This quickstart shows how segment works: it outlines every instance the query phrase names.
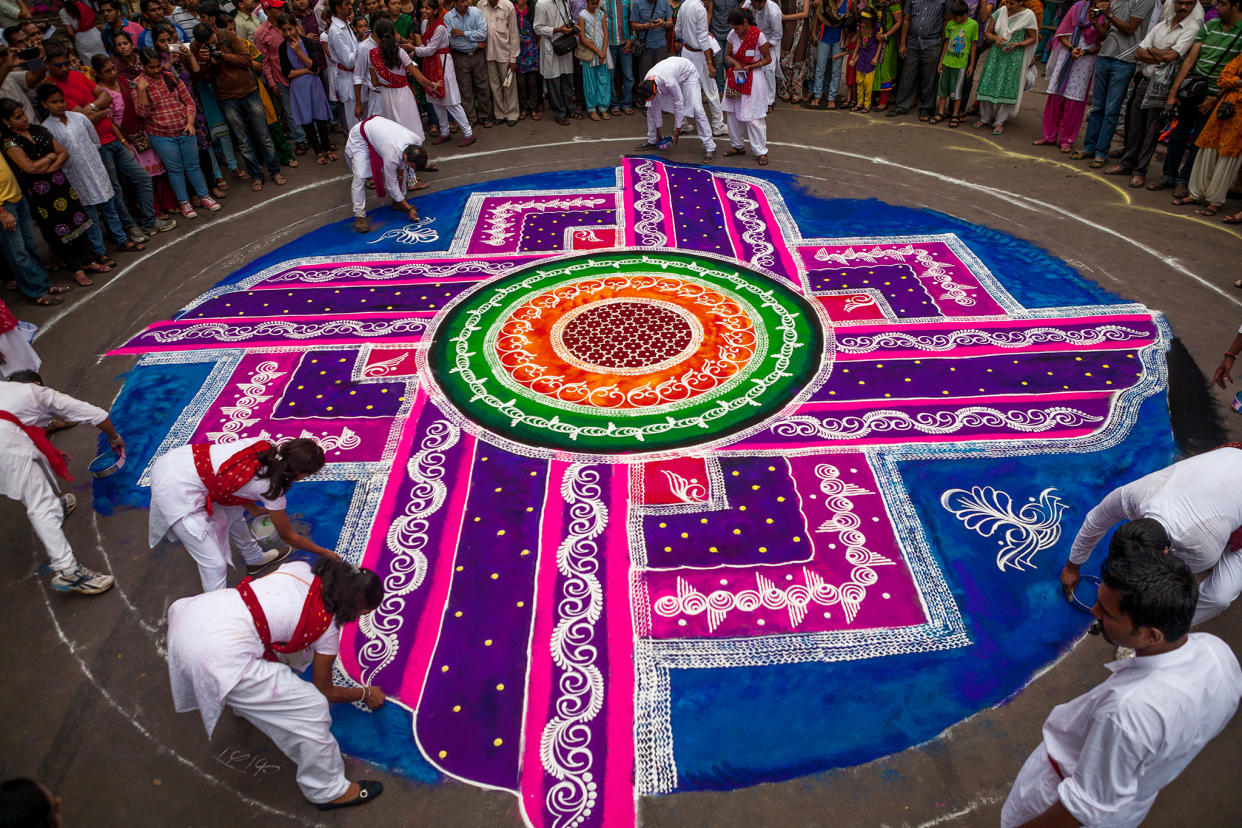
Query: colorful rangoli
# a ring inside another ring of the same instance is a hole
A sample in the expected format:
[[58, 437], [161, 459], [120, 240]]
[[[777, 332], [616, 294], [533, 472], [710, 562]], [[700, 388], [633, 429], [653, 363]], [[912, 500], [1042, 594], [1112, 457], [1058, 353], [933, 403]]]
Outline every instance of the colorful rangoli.
[[[1081, 631], [1084, 623], [1055, 593], [1063, 529], [1119, 477], [1165, 462], [1170, 448], [1163, 396], [1167, 329], [1157, 313], [1100, 295], [1033, 247], [1001, 257], [988, 230], [835, 238], [831, 207], [767, 179], [633, 158], [590, 186], [552, 187], [537, 180], [422, 201], [428, 221], [384, 233], [367, 254], [366, 238], [322, 243], [328, 254], [281, 261], [280, 253], [202, 296], [173, 320], [152, 325], [112, 353], [144, 355], [117, 406], [137, 412], [143, 388], [163, 383], [169, 400], [141, 402], [162, 427], [145, 458], [189, 441], [310, 436], [323, 444], [330, 464], [316, 481], [340, 506], [336, 516], [304, 508], [319, 541], [381, 574], [388, 592], [381, 609], [347, 632], [341, 666], [351, 679], [376, 684], [412, 713], [386, 740], [457, 780], [516, 793], [530, 824], [571, 827], [633, 823], [637, 795], [750, 784], [860, 762], [919, 742], [1014, 691]], [[1057, 295], [1059, 279], [1071, 302], [1027, 308], [1017, 290]], [[995, 273], [982, 259], [1021, 263]], [[460, 215], [446, 250], [438, 237]]]

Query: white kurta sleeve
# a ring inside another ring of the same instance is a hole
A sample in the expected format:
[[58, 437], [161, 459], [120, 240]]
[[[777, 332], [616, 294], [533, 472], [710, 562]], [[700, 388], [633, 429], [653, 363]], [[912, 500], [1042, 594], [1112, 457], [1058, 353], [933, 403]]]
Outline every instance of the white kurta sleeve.
[[1083, 825], [1102, 825], [1117, 824], [1117, 817], [1126, 815], [1133, 810], [1146, 763], [1157, 755], [1156, 745], [1162, 744], [1162, 723], [1158, 715], [1145, 706], [1137, 705], [1121, 711], [1114, 710], [1093, 719], [1074, 772], [1057, 786], [1058, 797], [1067, 810]]
[[47, 416], [40, 416], [40, 420], [36, 425], [46, 425], [54, 415], [68, 421], [87, 422], [96, 426], [108, 418], [109, 413], [100, 408], [50, 388], [39, 386], [32, 386], [36, 399]]
[[678, 83], [669, 83], [668, 88], [662, 91], [669, 96], [673, 104], [673, 111], [675, 115], [675, 125], [681, 123], [682, 119], [686, 117], [690, 114], [687, 110], [687, 102]]
[[1139, 480], [1115, 489], [1086, 515], [1083, 524], [1073, 542], [1069, 556], [1069, 562], [1079, 565], [1085, 563], [1102, 537], [1117, 523], [1142, 517], [1133, 509], [1133, 489], [1143, 481]]

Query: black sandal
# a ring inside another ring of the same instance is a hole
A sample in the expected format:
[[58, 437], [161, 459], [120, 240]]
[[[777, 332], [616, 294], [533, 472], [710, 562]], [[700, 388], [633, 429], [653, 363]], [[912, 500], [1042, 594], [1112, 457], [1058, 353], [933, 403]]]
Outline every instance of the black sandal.
[[118, 252], [139, 252], [145, 250], [145, 245], [141, 243], [130, 240], [128, 240], [125, 244], [117, 245]]
[[320, 811], [327, 811], [356, 806], [366, 804], [380, 795], [383, 790], [382, 782], [375, 780], [360, 780], [359, 785], [359, 793], [354, 799], [341, 803], [328, 802], [316, 805]]

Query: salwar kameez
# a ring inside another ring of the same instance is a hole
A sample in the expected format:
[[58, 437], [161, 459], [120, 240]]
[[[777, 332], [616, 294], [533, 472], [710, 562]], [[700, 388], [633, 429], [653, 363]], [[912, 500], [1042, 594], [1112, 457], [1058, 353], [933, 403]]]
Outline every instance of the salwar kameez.
[[[1094, 52], [1087, 54], [1099, 41], [1099, 35], [1088, 15], [1089, 0], [1080, 0], [1065, 15], [1054, 37], [1054, 46], [1048, 65], [1048, 95], [1042, 119], [1042, 141], [1063, 146], [1072, 145], [1082, 125], [1092, 84], [1097, 57]], [[1068, 37], [1072, 48], [1065, 48], [1062, 37]], [[1077, 59], [1072, 55], [1075, 48], [1084, 51]]]

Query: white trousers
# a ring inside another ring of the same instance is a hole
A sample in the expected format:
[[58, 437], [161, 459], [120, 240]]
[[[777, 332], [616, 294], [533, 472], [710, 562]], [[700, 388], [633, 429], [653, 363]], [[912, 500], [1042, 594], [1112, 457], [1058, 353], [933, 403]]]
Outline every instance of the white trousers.
[[14, 458], [14, 462], [5, 463], [2, 471], [9, 477], [3, 489], [10, 493], [19, 493], [17, 498], [24, 506], [35, 533], [46, 549], [53, 570], [70, 570], [76, 568], [77, 563], [62, 527], [64, 516], [63, 509], [56, 491], [46, 472], [37, 461], [22, 462], [20, 458]]
[[770, 107], [774, 105], [776, 97], [777, 81], [780, 65], [781, 43], [770, 43], [770, 49], [771, 61], [760, 70], [765, 73], [768, 86], [768, 106]]
[[733, 148], [741, 149], [744, 145], [744, 137], [749, 140], [752, 153], [757, 156], [767, 155], [766, 140], [767, 135], [766, 124], [766, 117], [745, 122], [738, 119], [733, 111], [728, 111], [726, 115], [726, 119], [730, 143]]
[[1003, 125], [1011, 116], [1013, 107], [1007, 104], [1001, 104], [985, 101], [979, 101], [980, 111], [980, 119], [986, 124], [997, 126]]
[[724, 119], [722, 113], [718, 87], [715, 79], [708, 75], [706, 59], [702, 51], [693, 51], [683, 46], [681, 56], [691, 61], [695, 66], [699, 74], [703, 98], [705, 99], [707, 114], [712, 126], [713, 133], [719, 133], [724, 131]]
[[1002, 809], [1000, 821], [1001, 828], [1015, 828], [1037, 817], [1058, 800], [1057, 788], [1061, 780], [1051, 766], [1045, 746], [1042, 742], [1029, 756], [1015, 779]]
[[[1226, 549], [1218, 561], [1199, 585], [1199, 599], [1191, 626], [1196, 626], [1224, 611], [1242, 592], [1242, 550], [1232, 551]], [[1199, 155], [1206, 151], [1201, 149]]]
[[[366, 180], [372, 177], [369, 150], [359, 150], [347, 144], [346, 151], [346, 159], [351, 169], [353, 177], [351, 184], [351, 202], [355, 217], [364, 217], [366, 213], [366, 206], [367, 190], [365, 184]], [[405, 199], [409, 188], [418, 182], [412, 172], [406, 172], [407, 178], [404, 183], [408, 189], [400, 194], [392, 193], [387, 194], [388, 198], [399, 201]]]
[[203, 592], [209, 592], [225, 588], [231, 555], [228, 543], [229, 538], [241, 552], [247, 564], [256, 565], [261, 562], [264, 552], [250, 532], [242, 507], [217, 505], [213, 516], [208, 522], [209, 526], [216, 521], [227, 519], [227, 537], [215, 527], [203, 538], [198, 538], [189, 532], [179, 519], [170, 529], [198, 566]]
[[1242, 156], [1234, 157], [1223, 157], [1215, 149], [1199, 148], [1188, 184], [1190, 198], [1221, 206], [1227, 201], [1229, 191], [1237, 177], [1239, 169], [1242, 164]]
[[310, 683], [301, 679], [286, 665], [259, 659], [223, 699], [239, 715], [267, 735], [297, 766], [297, 782], [304, 796], [313, 803], [323, 804], [344, 795], [349, 786], [339, 745], [330, 732], [331, 718], [327, 698]]
[[[688, 84], [681, 87], [682, 96], [692, 107], [691, 116], [695, 124], [697, 132], [703, 142], [706, 153], [715, 152], [716, 144], [712, 136], [712, 131], [702, 104], [699, 84]], [[649, 104], [647, 108], [647, 137], [649, 145], [657, 142], [657, 131], [663, 124], [663, 110]]]
[[428, 96], [429, 101], [436, 112], [438, 122], [443, 135], [447, 135], [449, 130], [449, 117], [459, 125], [463, 132], [463, 136], [467, 138], [474, 134], [462, 106], [460, 103], [445, 106], [432, 97]]

